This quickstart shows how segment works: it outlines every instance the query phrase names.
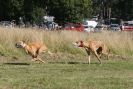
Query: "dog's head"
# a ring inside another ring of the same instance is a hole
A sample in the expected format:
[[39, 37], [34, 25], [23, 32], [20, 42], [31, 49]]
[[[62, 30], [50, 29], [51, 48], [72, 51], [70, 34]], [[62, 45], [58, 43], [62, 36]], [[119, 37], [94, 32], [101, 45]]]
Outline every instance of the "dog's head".
[[15, 45], [16, 48], [24, 48], [26, 45], [25, 41], [18, 41]]
[[76, 47], [84, 47], [83, 41], [81, 40], [82, 41], [77, 41], [72, 44]]

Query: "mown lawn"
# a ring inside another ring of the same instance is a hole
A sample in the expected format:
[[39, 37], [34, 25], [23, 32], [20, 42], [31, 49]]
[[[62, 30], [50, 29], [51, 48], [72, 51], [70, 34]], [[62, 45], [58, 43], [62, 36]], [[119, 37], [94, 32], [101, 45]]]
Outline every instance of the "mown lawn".
[[92, 61], [92, 62], [89, 66], [87, 63], [83, 62], [72, 62], [66, 63], [68, 62], [50, 62], [45, 64], [41, 63], [35, 63], [28, 61], [19, 61], [13, 62], [9, 61], [3, 62], [0, 63], [0, 89], [132, 89], [133, 87], [133, 61], [131, 60], [103, 60], [104, 62], [101, 66], [100, 64], [99, 66], [98, 61]]

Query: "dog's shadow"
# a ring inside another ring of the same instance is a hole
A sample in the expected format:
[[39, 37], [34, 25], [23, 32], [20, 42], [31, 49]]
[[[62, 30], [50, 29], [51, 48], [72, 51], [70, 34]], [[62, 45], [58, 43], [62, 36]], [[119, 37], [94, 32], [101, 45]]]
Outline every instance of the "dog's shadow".
[[[48, 64], [74, 64], [72, 65], [79, 64], [84, 64], [89, 65], [89, 63], [85, 62], [48, 62]], [[14, 62], [15, 63], [12, 62], [10, 63], [2, 63], [5, 65], [22, 65], [23, 67], [23, 65], [27, 66], [31, 64], [30, 63], [26, 63]], [[93, 64], [99, 64], [97, 63], [90, 63]]]
[[30, 63], [4, 63], [2, 64], [9, 65], [30, 65]]
[[[50, 64], [85, 64], [89, 65], [89, 63], [85, 62], [47, 62]], [[99, 64], [97, 63], [90, 63], [93, 64]]]

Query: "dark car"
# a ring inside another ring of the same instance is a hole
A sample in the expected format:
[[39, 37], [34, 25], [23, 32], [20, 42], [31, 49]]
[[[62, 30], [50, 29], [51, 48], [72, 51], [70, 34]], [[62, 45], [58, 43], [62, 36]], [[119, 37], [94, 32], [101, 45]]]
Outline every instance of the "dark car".
[[105, 27], [102, 25], [98, 25], [94, 28], [94, 32], [102, 32], [100, 31], [104, 30]]
[[121, 30], [119, 24], [111, 24], [109, 29], [113, 31], [120, 31]]
[[1, 21], [0, 24], [0, 26], [8, 27], [12, 27], [12, 22], [10, 21]]

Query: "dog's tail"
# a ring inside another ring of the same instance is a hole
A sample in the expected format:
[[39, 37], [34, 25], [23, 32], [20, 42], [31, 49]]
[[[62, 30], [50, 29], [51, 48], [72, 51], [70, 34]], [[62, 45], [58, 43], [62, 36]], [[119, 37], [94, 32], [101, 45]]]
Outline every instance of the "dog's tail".
[[110, 54], [110, 49], [108, 49], [107, 56], [108, 61], [109, 60]]
[[109, 57], [118, 58], [123, 59], [127, 59], [128, 57], [121, 55], [110, 53], [109, 52]]

